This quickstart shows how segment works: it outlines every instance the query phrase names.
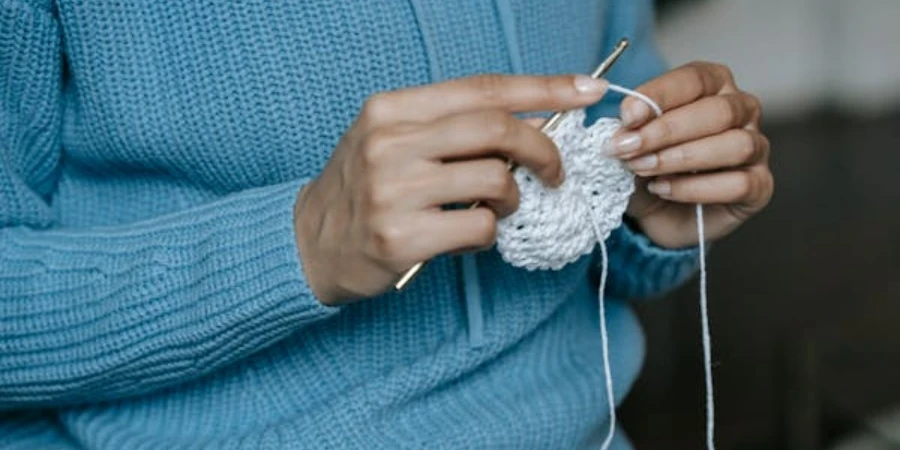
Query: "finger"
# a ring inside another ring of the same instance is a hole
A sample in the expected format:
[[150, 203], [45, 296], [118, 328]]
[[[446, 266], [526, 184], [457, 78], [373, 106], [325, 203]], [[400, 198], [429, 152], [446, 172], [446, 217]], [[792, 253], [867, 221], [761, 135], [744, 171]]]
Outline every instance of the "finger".
[[653, 180], [640, 176], [635, 176], [635, 190], [630, 199], [627, 207], [626, 214], [630, 217], [638, 219], [642, 219], [648, 216], [666, 202], [660, 202], [659, 197], [649, 192], [647, 188], [648, 183]]
[[667, 200], [686, 203], [719, 204], [741, 205], [760, 208], [768, 202], [774, 187], [771, 174], [765, 166], [759, 165], [748, 169], [713, 173], [658, 178], [648, 184], [647, 188], [650, 192]]
[[749, 95], [742, 93], [733, 93], [707, 97], [670, 111], [647, 124], [638, 130], [620, 133], [613, 139], [612, 153], [620, 158], [629, 159], [641, 154], [655, 152], [661, 149], [720, 133], [733, 128], [743, 128], [756, 117], [755, 100]]
[[760, 123], [762, 119], [762, 104], [758, 97], [750, 93], [742, 92], [746, 96], [751, 109], [751, 118], [746, 127], [748, 129], [754, 131], [760, 131]]
[[420, 260], [427, 260], [441, 254], [466, 250], [486, 248], [492, 246], [496, 240], [497, 218], [495, 214], [486, 208], [450, 210], [428, 213], [418, 219], [417, 228], [423, 231], [415, 243], [421, 251]]
[[419, 184], [418, 195], [422, 201], [417, 207], [439, 207], [446, 204], [482, 202], [500, 217], [504, 217], [514, 212], [518, 206], [519, 194], [518, 187], [506, 161], [495, 158], [487, 158], [449, 163], [441, 166], [436, 174], [429, 174], [427, 179]]
[[641, 176], [653, 176], [706, 171], [746, 166], [767, 160], [769, 152], [769, 141], [760, 133], [743, 129], [733, 129], [720, 134], [689, 142], [662, 150], [656, 153], [650, 153], [628, 161], [627, 164], [632, 171]]
[[486, 208], [424, 211], [410, 215], [398, 216], [382, 216], [371, 220], [367, 251], [370, 257], [386, 264], [388, 268], [399, 273], [408, 269], [417, 262], [429, 260], [440, 254], [471, 248], [482, 248], [492, 245], [496, 237], [497, 219], [494, 213]]
[[[675, 69], [662, 75], [636, 89], [649, 97], [660, 106], [664, 112], [693, 102], [703, 97], [734, 91], [734, 82], [732, 73], [726, 66], [704, 62], [693, 62]], [[646, 103], [638, 99], [629, 97], [623, 101], [621, 108], [621, 115], [624, 127], [634, 129], [645, 123], [652, 118], [652, 111]]]
[[411, 139], [409, 147], [430, 158], [444, 161], [496, 156], [500, 155], [532, 170], [546, 185], [557, 186], [562, 183], [563, 174], [559, 151], [550, 138], [535, 128], [505, 112], [493, 110], [459, 114], [443, 118], [417, 129]]
[[415, 122], [432, 121], [444, 116], [470, 111], [496, 109], [513, 112], [552, 111], [573, 109], [596, 103], [606, 92], [608, 85], [606, 81], [583, 75], [535, 76], [494, 75], [481, 75], [429, 85], [376, 94], [367, 101], [360, 114], [361, 120], [376, 124], [392, 123], [399, 121], [411, 121]]

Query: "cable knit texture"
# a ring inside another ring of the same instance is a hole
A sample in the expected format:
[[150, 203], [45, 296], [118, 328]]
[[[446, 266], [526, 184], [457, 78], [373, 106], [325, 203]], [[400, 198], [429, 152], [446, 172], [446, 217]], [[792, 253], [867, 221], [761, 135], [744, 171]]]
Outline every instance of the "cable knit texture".
[[[539, 0], [223, 1], [0, 0], [0, 449], [350, 449], [457, 448], [568, 449], [590, 444], [602, 430], [606, 415], [596, 304], [597, 253], [584, 256], [556, 272], [528, 272], [505, 263], [496, 251], [480, 253], [465, 277], [455, 256], [438, 257], [406, 291], [339, 308], [324, 307], [311, 295], [294, 242], [292, 211], [298, 190], [319, 172], [365, 98], [375, 92], [484, 72], [583, 73], [593, 68], [619, 37], [628, 36], [636, 43], [609, 76], [618, 83], [634, 86], [662, 70], [647, 33], [653, 26], [649, 0], [565, 0], [551, 7]], [[617, 398], [623, 397], [640, 367], [643, 337], [625, 299], [658, 295], [686, 279], [696, 268], [695, 250], [664, 251], [625, 226], [611, 233], [607, 315]], [[464, 284], [477, 286], [483, 331], [477, 347], [468, 338]], [[591, 110], [593, 117], [616, 115], [616, 97]]]

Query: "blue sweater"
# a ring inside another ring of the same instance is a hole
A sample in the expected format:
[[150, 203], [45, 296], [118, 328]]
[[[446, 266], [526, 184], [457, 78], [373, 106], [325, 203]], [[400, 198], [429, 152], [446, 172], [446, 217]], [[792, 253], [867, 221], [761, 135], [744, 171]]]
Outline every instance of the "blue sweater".
[[[560, 271], [528, 272], [504, 264], [494, 250], [467, 257], [438, 257], [407, 291], [337, 308], [320, 305], [306, 284], [294, 239], [292, 209], [300, 186], [317, 175], [365, 98], [378, 91], [485, 72], [554, 73], [589, 71], [622, 35], [636, 43], [609, 78], [632, 86], [658, 73], [662, 66], [651, 44], [652, 14], [648, 0], [429, 0], [311, 1], [0, 0], [0, 449], [366, 449], [445, 448], [572, 449], [602, 438], [607, 417], [596, 303], [599, 255], [587, 256]], [[663, 251], [626, 227], [611, 236], [608, 302], [612, 366], [619, 401], [638, 373], [643, 353], [642, 333], [625, 299], [655, 296], [685, 280], [695, 271], [695, 251]], [[595, 110], [595, 114], [616, 114], [614, 98]]]

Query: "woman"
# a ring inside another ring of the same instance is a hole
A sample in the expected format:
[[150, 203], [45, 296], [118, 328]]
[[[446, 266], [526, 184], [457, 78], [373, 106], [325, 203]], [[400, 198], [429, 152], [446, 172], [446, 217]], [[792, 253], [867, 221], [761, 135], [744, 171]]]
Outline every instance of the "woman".
[[[652, 45], [650, 1], [576, 0], [554, 4], [532, 0], [459, 1], [301, 2], [1, 0], [0, 7], [0, 79], [2, 83], [0, 199], [0, 448], [82, 449], [283, 448], [577, 448], [601, 441], [607, 416], [596, 306], [598, 255], [587, 256], [559, 271], [529, 272], [505, 265], [491, 247], [496, 219], [516, 209], [517, 191], [498, 153], [529, 167], [550, 186], [564, 177], [554, 144], [515, 114], [587, 107], [604, 98], [606, 84], [567, 74], [589, 72], [621, 36], [635, 44], [609, 76], [618, 83], [640, 88], [666, 110], [658, 120], [640, 102], [624, 101], [621, 112], [629, 131], [618, 135], [617, 154], [651, 185], [635, 194], [624, 226], [610, 237], [608, 316], [616, 400], [622, 400], [640, 367], [643, 338], [626, 300], [660, 294], [692, 275], [697, 257], [691, 202], [706, 202], [709, 238], [723, 237], [765, 205], [772, 193], [767, 140], [758, 132], [759, 108], [721, 66], [699, 63], [665, 73]], [[398, 275], [420, 260], [433, 260], [403, 293], [388, 292]], [[441, 205], [479, 199], [486, 208], [442, 211]], [[618, 102], [609, 98], [594, 113], [614, 116]]]

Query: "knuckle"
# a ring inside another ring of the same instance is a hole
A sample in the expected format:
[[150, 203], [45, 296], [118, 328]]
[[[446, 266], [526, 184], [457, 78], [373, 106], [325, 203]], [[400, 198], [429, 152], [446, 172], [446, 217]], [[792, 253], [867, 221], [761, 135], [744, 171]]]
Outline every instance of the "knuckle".
[[513, 132], [515, 124], [509, 115], [500, 111], [485, 111], [481, 119], [485, 131], [491, 142], [498, 142], [507, 139]]
[[756, 133], [759, 141], [760, 155], [760, 160], [768, 161], [771, 151], [771, 142], [767, 136], [761, 133]]
[[555, 103], [554, 100], [559, 97], [559, 94], [568, 91], [574, 91], [574, 81], [571, 76], [564, 79], [556, 77], [542, 77], [538, 79], [537, 90], [537, 94], [540, 102], [545, 103]]
[[672, 141], [677, 133], [675, 124], [669, 119], [664, 118], [655, 121], [645, 129], [649, 141], [651, 141], [644, 145], [664, 145], [664, 144]]
[[488, 191], [496, 198], [500, 198], [509, 193], [515, 183], [514, 182], [510, 173], [507, 169], [506, 164], [500, 161], [496, 161], [491, 163], [485, 171], [483, 179]]
[[511, 182], [509, 190], [504, 198], [506, 202], [508, 209], [508, 214], [511, 214], [517, 210], [520, 204], [520, 193], [517, 185], [515, 182]]
[[376, 166], [383, 161], [393, 144], [393, 131], [382, 128], [374, 131], [365, 136], [362, 141], [360, 150], [364, 163], [369, 167]]
[[374, 249], [379, 258], [387, 260], [399, 259], [402, 251], [405, 233], [402, 227], [390, 221], [381, 221], [374, 224], [371, 229], [371, 238]]
[[707, 63], [700, 61], [695, 61], [688, 64], [686, 68], [690, 77], [700, 82], [701, 85], [705, 86], [709, 81], [709, 71], [707, 68]]
[[734, 75], [730, 67], [726, 65], [719, 63], [712, 63], [711, 66], [712, 70], [720, 77], [728, 82], [733, 84], [734, 79]]
[[483, 247], [490, 246], [495, 242], [497, 229], [496, 217], [492, 212], [486, 209], [481, 209], [474, 217], [472, 225], [472, 232], [476, 239], [476, 245]]
[[718, 84], [717, 82], [718, 74], [717, 69], [715, 64], [707, 62], [701, 62], [694, 66], [695, 73], [703, 92], [715, 92], [720, 90], [716, 88]]
[[756, 177], [754, 177], [751, 171], [745, 171], [740, 174], [737, 183], [737, 197], [744, 199], [750, 198], [756, 190]]
[[735, 161], [739, 164], [750, 162], [757, 159], [759, 150], [757, 139], [753, 133], [747, 130], [736, 130], [736, 135], [738, 142], [738, 161]]
[[683, 169], [684, 168], [691, 167], [693, 163], [693, 159], [689, 152], [682, 146], [678, 146], [663, 151], [659, 153], [659, 158], [657, 170], [661, 172], [669, 170]]
[[740, 115], [739, 107], [736, 103], [734, 97], [725, 95], [722, 95], [715, 97], [716, 101], [714, 103], [717, 112], [716, 114], [723, 125], [729, 125], [735, 123]]
[[747, 98], [747, 101], [750, 106], [751, 111], [752, 115], [752, 120], [755, 122], [760, 122], [762, 115], [762, 103], [760, 99], [755, 95], [746, 93], [744, 94]]
[[518, 187], [512, 173], [507, 169], [504, 163], [504, 171], [505, 175], [503, 179], [504, 181], [502, 186], [500, 192], [504, 198], [515, 197], [517, 198], [518, 192]]
[[539, 147], [543, 150], [536, 154], [542, 164], [549, 169], [558, 170], [562, 170], [562, 158], [560, 149], [554, 141], [546, 135], [540, 134], [540, 141], [544, 143]]
[[377, 93], [369, 97], [364, 103], [360, 113], [360, 119], [367, 123], [372, 124], [387, 120], [393, 114], [393, 101], [390, 93], [383, 92]]
[[762, 103], [759, 97], [753, 94], [744, 92], [745, 97], [746, 96], [748, 103], [755, 112], [761, 112], [762, 108]]
[[482, 99], [488, 102], [494, 102], [502, 99], [502, 88], [504, 84], [505, 77], [503, 75], [495, 74], [486, 74], [473, 77], [472, 81], [475, 87]]
[[754, 192], [753, 201], [765, 204], [771, 199], [774, 191], [774, 179], [773, 175], [767, 166], [763, 165], [755, 165], [748, 171], [752, 176], [754, 180]]
[[689, 73], [698, 78], [702, 77], [702, 75], [704, 68], [707, 64], [705, 61], [698, 60], [694, 60], [689, 62], [682, 67], [690, 72]]

